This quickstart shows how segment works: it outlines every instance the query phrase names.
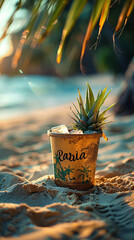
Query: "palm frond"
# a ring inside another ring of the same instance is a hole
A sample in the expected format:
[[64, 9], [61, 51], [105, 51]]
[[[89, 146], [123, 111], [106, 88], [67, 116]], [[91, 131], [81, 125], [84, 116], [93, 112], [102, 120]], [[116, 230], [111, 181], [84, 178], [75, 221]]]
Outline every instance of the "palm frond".
[[32, 12], [31, 17], [28, 24], [27, 28], [28, 32], [27, 38], [30, 36], [34, 27], [34, 26], [39, 14], [39, 10], [42, 2], [43, 2], [43, 0], [39, 0], [37, 3], [37, 4], [34, 5]]
[[111, 1], [112, 0], [108, 0], [104, 2], [101, 15], [99, 23], [99, 29], [98, 36], [99, 36], [102, 30], [104, 24], [108, 15], [110, 7]]
[[[38, 43], [40, 40], [41, 42], [41, 33], [44, 28], [45, 30], [46, 32], [46, 28], [45, 25], [47, 21], [47, 29], [49, 28], [48, 25], [50, 24], [50, 20], [49, 16], [50, 14], [49, 15], [50, 9], [52, 12], [51, 8], [52, 10], [53, 8], [53, 6], [55, 2], [54, 0], [48, 0], [50, 1], [46, 1], [44, 5], [44, 7], [45, 8], [41, 9], [40, 16], [40, 21], [38, 21], [37, 27], [35, 31], [32, 43], [33, 48], [34, 47], [39, 44]], [[53, 23], [52, 26], [49, 31], [48, 29], [47, 32], [49, 32], [45, 35], [47, 36], [47, 35], [53, 27], [54, 25]], [[48, 21], [46, 20], [48, 20], [49, 17], [49, 24]], [[62, 8], [61, 12], [63, 10]], [[53, 9], [53, 13], [54, 11]], [[52, 16], [52, 13], [51, 14]], [[45, 40], [45, 37], [44, 38]], [[42, 40], [43, 42], [43, 39]]]
[[[12, 14], [7, 23], [4, 31], [1, 37], [0, 36], [0, 41], [1, 41], [7, 36], [9, 28], [12, 24], [14, 20], [14, 16], [19, 9], [20, 9], [22, 4], [22, 0], [18, 0], [20, 1], [18, 2], [15, 9]], [[0, 3], [3, 5], [4, 2]]]
[[81, 56], [81, 70], [82, 68], [82, 61], [86, 47], [87, 43], [88, 42], [95, 27], [100, 16], [102, 8], [104, 4], [105, 0], [96, 0], [93, 8], [91, 16], [89, 22], [86, 33], [83, 43], [82, 47]]
[[[65, 7], [67, 5], [68, 1], [69, 0], [57, 0], [56, 2], [55, 0], [55, 5], [52, 7], [54, 7], [53, 14], [52, 12], [51, 16], [48, 21], [47, 25], [44, 27], [46, 28], [45, 31], [39, 39], [39, 43], [41, 43], [46, 37], [50, 32], [52, 29], [54, 25], [54, 23], [58, 18]], [[49, 3], [50, 5], [50, 2]]]
[[[31, 17], [28, 24], [25, 28], [21, 38], [18, 48], [15, 53], [13, 61], [13, 67], [17, 66], [17, 62], [21, 55], [23, 46], [28, 38], [33, 34], [32, 47], [37, 45], [35, 43], [42, 43], [45, 39], [47, 35], [51, 32], [61, 14], [64, 10], [66, 6], [69, 6], [70, 2], [69, 0], [37, 0], [33, 6]], [[99, 25], [98, 38], [110, 11], [112, 11], [109, 5], [112, 5], [113, 0], [95, 0], [93, 4], [91, 14], [89, 14], [89, 22], [83, 43], [82, 48], [80, 60], [81, 69], [82, 71], [82, 61], [87, 44], [88, 40], [89, 41], [99, 19]], [[62, 33], [61, 42], [60, 42], [57, 54], [57, 62], [60, 63], [64, 46], [66, 39], [70, 33], [80, 15], [83, 11], [84, 7], [88, 4], [88, 0], [73, 0], [66, 19], [64, 27]], [[115, 45], [115, 34], [122, 30], [122, 32], [134, 8], [134, 0], [125, 0], [123, 6], [119, 15], [117, 23], [113, 37], [113, 41]], [[0, 40], [3, 40], [7, 35], [10, 27], [14, 21], [14, 16], [19, 9], [24, 6], [22, 4], [23, 0], [19, 0], [17, 4], [13, 13], [9, 19]], [[6, 1], [7, 0], [0, 0], [0, 10]], [[86, 111], [88, 111], [89, 107], [88, 105]], [[87, 101], [89, 97], [87, 93]], [[35, 27], [35, 22], [36, 24], [36, 30]]]
[[127, 17], [125, 21], [125, 23], [127, 19], [128, 21], [128, 18], [132, 12], [134, 8], [134, 1], [132, 0], [129, 7], [127, 14]]
[[115, 30], [115, 32], [118, 32], [121, 28], [123, 25], [125, 21], [126, 18], [127, 20], [127, 17], [128, 11], [131, 5], [131, 8], [134, 3], [134, 1], [132, 0], [126, 0], [119, 16], [117, 24]]
[[2, 7], [4, 2], [6, 1], [4, 0], [0, 0], [0, 10], [1, 8]]
[[63, 29], [61, 41], [57, 52], [57, 63], [60, 63], [62, 55], [63, 49], [64, 44], [67, 37], [74, 25], [81, 13], [87, 2], [87, 0], [74, 0], [72, 4], [71, 8], [68, 14], [67, 19], [65, 23], [64, 29]]

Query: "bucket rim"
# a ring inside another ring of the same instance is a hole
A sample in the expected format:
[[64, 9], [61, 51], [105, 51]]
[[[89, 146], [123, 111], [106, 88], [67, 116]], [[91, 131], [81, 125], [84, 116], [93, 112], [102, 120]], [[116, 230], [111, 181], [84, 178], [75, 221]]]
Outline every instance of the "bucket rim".
[[69, 138], [74, 137], [83, 137], [81, 136], [85, 137], [85, 136], [93, 138], [96, 137], [102, 137], [102, 132], [98, 133], [97, 132], [89, 134], [83, 134], [85, 133], [81, 134], [75, 134], [61, 133], [49, 132], [49, 136], [52, 137], [62, 137], [66, 138], [64, 137], [68, 138], [71, 137]]

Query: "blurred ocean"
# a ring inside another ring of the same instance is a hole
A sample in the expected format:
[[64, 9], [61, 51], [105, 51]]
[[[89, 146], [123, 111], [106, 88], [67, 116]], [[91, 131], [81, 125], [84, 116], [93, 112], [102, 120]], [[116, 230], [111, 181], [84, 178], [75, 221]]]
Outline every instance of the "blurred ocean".
[[77, 89], [79, 88], [82, 94], [85, 94], [86, 81], [88, 81], [96, 94], [99, 89], [108, 86], [108, 90], [114, 88], [110, 96], [115, 95], [115, 91], [118, 91], [118, 81], [115, 88], [114, 80], [112, 81], [114, 77], [111, 75], [100, 75], [84, 77], [74, 77], [63, 79], [58, 78], [54, 77], [42, 76], [25, 76], [21, 75], [21, 76], [10, 77], [1, 75], [0, 78], [0, 119], [6, 119], [14, 117], [38, 109], [42, 109], [52, 107], [69, 103], [75, 102], [76, 98], [78, 95]]

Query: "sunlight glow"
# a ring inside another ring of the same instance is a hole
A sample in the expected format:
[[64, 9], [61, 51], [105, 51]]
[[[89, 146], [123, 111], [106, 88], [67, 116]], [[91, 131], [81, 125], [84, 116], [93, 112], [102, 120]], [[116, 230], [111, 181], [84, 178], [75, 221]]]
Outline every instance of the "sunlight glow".
[[[3, 38], [5, 39], [0, 42], [0, 59], [2, 59], [4, 57], [11, 55], [13, 51], [13, 45], [10, 37], [10, 33], [13, 33], [20, 30], [23, 24], [23, 26], [26, 24], [27, 20], [27, 16], [28, 14], [26, 10], [21, 9], [18, 13], [17, 11], [14, 17], [14, 21], [12, 25], [10, 26], [7, 37]], [[3, 5], [1, 10], [0, 11], [0, 37], [2, 37], [2, 35], [6, 26], [7, 22], [12, 14], [15, 8], [15, 4], [17, 3], [17, 0], [6, 0]]]
[[[4, 3], [0, 12], [0, 37], [1, 37], [7, 22], [12, 13], [14, 9], [14, 6], [16, 2], [16, 0], [13, 0], [11, 5], [11, 0], [9, 4], [9, 0]], [[6, 56], [8, 56], [12, 53], [13, 49], [13, 47], [10, 39], [8, 35], [4, 40], [0, 42], [0, 59]]]
[[13, 51], [13, 46], [9, 37], [6, 37], [0, 44], [0, 59], [7, 56], [11, 55]]

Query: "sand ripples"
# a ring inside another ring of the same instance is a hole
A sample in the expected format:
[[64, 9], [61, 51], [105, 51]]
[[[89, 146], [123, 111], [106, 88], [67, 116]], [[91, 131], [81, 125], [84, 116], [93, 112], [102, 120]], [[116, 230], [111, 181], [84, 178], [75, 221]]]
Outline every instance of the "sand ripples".
[[[34, 121], [31, 119], [23, 121], [23, 124], [21, 128], [21, 119], [20, 121], [4, 125], [4, 133], [1, 125], [1, 141], [0, 184], [0, 239], [4, 238], [12, 240], [19, 236], [20, 240], [54, 239], [89, 239], [116, 240], [123, 239], [134, 240], [134, 230], [134, 152], [133, 123], [134, 118], [124, 118], [120, 124], [119, 118], [112, 124], [107, 133], [110, 142], [106, 143], [102, 140], [98, 158], [96, 177], [96, 185], [88, 191], [84, 192], [65, 188], [57, 187], [54, 181], [51, 159], [49, 140], [45, 133], [45, 127], [43, 124], [42, 119], [35, 117]], [[128, 125], [128, 131], [125, 130]], [[117, 130], [119, 125], [119, 132]]]

